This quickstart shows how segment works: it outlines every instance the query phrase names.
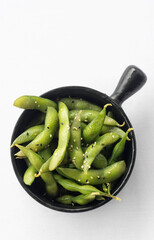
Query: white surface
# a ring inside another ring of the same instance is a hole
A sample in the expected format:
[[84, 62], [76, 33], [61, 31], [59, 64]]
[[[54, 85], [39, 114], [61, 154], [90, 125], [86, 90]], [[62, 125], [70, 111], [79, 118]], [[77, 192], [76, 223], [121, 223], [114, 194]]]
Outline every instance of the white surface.
[[[0, 186], [1, 192], [0, 217], [1, 239], [52, 239], [57, 240], [64, 239], [71, 240], [85, 239], [92, 240], [97, 238], [113, 240], [128, 240], [145, 239], [152, 240], [154, 236], [154, 230], [153, 226], [154, 220], [154, 161], [153, 157], [154, 141], [153, 133], [154, 125], [154, 112], [153, 108], [154, 98], [154, 16], [153, 12], [154, 6], [154, 0], [104, 1], [55, 1], [39, 0], [35, 1], [11, 0], [0, 0], [0, 85], [1, 117], [1, 163]], [[91, 87], [111, 95], [124, 69], [130, 64], [134, 64], [140, 68], [147, 74], [148, 80], [145, 86], [123, 104], [123, 108], [127, 114], [135, 130], [137, 141], [137, 154], [136, 163], [132, 175], [125, 188], [117, 195], [122, 198], [122, 202], [111, 201], [106, 205], [92, 211], [76, 214], [70, 214], [58, 212], [46, 208], [35, 201], [26, 193], [20, 185], [14, 173], [11, 162], [9, 145], [14, 126], [22, 111], [12, 106], [14, 100], [24, 94], [39, 95], [53, 88], [69, 85], [81, 85]]]

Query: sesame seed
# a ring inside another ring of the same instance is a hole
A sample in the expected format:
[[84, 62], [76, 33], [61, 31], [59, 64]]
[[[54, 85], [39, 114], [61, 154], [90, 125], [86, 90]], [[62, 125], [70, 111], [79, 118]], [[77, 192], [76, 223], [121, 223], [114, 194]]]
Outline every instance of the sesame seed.
[[52, 134], [50, 134], [50, 138], [52, 138]]
[[38, 101], [35, 101], [35, 105], [37, 102]]

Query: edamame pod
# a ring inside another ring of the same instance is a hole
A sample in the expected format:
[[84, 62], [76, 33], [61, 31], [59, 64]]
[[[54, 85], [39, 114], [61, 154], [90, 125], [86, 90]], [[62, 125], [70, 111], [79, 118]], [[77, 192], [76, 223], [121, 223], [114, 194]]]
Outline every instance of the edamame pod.
[[46, 113], [47, 109], [48, 106], [49, 108], [49, 106], [54, 108], [57, 109], [57, 104], [53, 101], [49, 99], [35, 96], [24, 95], [26, 96], [22, 96], [18, 98], [14, 101], [14, 106], [25, 109], [36, 109], [45, 113]]
[[97, 169], [102, 169], [106, 167], [107, 167], [107, 160], [105, 156], [103, 154], [99, 153], [95, 158], [92, 164], [92, 168], [93, 167]]
[[[42, 132], [36, 136], [36, 138], [27, 145], [26, 148], [34, 151], [35, 152], [41, 151], [43, 149], [48, 146], [48, 145], [52, 140], [56, 131], [58, 128], [58, 115], [56, 110], [52, 107], [49, 107], [48, 106], [46, 115], [44, 128]], [[16, 152], [15, 156], [20, 157], [24, 157], [24, 155], [21, 151], [17, 153]]]
[[69, 110], [77, 109], [81, 110], [86, 109], [88, 109], [96, 111], [101, 111], [101, 107], [98, 106], [87, 101], [82, 99], [68, 98], [62, 98], [61, 101], [66, 104]]
[[[90, 110], [82, 110], [81, 119], [82, 122], [84, 122], [88, 123], [92, 121], [93, 121], [93, 119], [97, 117], [99, 113], [98, 111]], [[106, 114], [104, 121], [104, 125], [111, 126], [116, 126], [120, 127], [124, 126], [125, 123], [119, 124], [116, 120], [112, 118], [107, 115]], [[75, 116], [79, 110], [71, 110], [70, 113], [70, 120], [74, 119]]]
[[83, 111], [79, 111], [75, 117], [73, 122], [71, 126], [70, 135], [69, 150], [69, 154], [72, 161], [76, 167], [76, 168], [81, 169], [81, 168], [83, 161], [83, 152], [81, 146], [81, 112]]
[[34, 167], [33, 165], [30, 165], [26, 170], [23, 177], [23, 180], [25, 184], [30, 186], [34, 181], [35, 179], [35, 175], [37, 172], [37, 171]]
[[[39, 155], [33, 151], [26, 148], [26, 147], [16, 144], [16, 148], [17, 146], [26, 156], [29, 160], [32, 165], [38, 172], [41, 167], [43, 163], [43, 161], [40, 155]], [[42, 180], [45, 182], [46, 186], [46, 187], [48, 190], [48, 194], [53, 197], [55, 197], [57, 194], [58, 190], [56, 182], [53, 177], [51, 172], [50, 174], [49, 172], [47, 173], [45, 173], [41, 175]]]
[[58, 183], [59, 184], [65, 188], [66, 190], [74, 192], [80, 192], [82, 194], [86, 194], [95, 193], [95, 195], [98, 195], [108, 197], [117, 198], [118, 200], [118, 198], [110, 194], [106, 194], [106, 193], [101, 191], [93, 186], [89, 185], [80, 185], [71, 180], [63, 178], [63, 177], [57, 174], [54, 174], [54, 177]]
[[[99, 153], [95, 158], [92, 164], [92, 168], [93, 167], [97, 169], [102, 169], [106, 167], [107, 167], [108, 163], [107, 158], [101, 153]], [[86, 152], [87, 148], [83, 148], [84, 154]]]
[[91, 142], [95, 140], [97, 136], [101, 133], [101, 128], [102, 130], [103, 125], [106, 115], [106, 109], [108, 106], [112, 106], [112, 104], [106, 104], [101, 112], [99, 112], [97, 116], [87, 125], [83, 131], [83, 137], [86, 142]]
[[123, 175], [126, 169], [126, 165], [124, 160], [120, 161], [119, 161], [103, 169], [94, 170], [94, 169], [89, 170], [86, 174], [82, 171], [77, 169], [61, 168], [57, 168], [57, 172], [61, 175], [70, 179], [72, 179], [82, 184], [98, 185], [99, 184], [110, 182], [114, 181], [119, 178]]
[[57, 198], [56, 201], [64, 204], [74, 205], [72, 204], [76, 203], [80, 205], [85, 205], [93, 201], [94, 201], [96, 195], [95, 193], [91, 193], [89, 194], [85, 194], [87, 195], [81, 194], [77, 196], [68, 195], [64, 195], [60, 197]]
[[59, 102], [59, 123], [60, 127], [59, 132], [58, 146], [56, 150], [54, 152], [51, 158], [50, 157], [49, 166], [49, 170], [52, 171], [56, 169], [59, 166], [63, 159], [65, 155], [68, 144], [70, 138], [70, 134], [69, 117], [69, 112], [67, 107], [63, 102]]
[[33, 140], [37, 135], [43, 131], [44, 127], [44, 125], [36, 125], [38, 126], [34, 126], [28, 129], [19, 135], [13, 142], [11, 146], [12, 147], [16, 145], [14, 144], [22, 144]]
[[86, 173], [91, 166], [91, 165], [95, 158], [100, 152], [102, 149], [108, 145], [115, 143], [119, 138], [119, 135], [114, 133], [107, 133], [103, 135], [96, 140], [96, 142], [95, 142], [88, 147], [85, 153], [85, 160], [84, 160], [82, 168], [85, 173]]
[[[118, 127], [114, 126], [116, 127], [105, 125], [104, 125], [101, 130], [101, 134], [106, 134], [104, 133], [112, 132], [118, 134], [121, 139], [125, 134], [125, 131], [120, 128], [121, 127]], [[128, 137], [127, 135], [127, 140], [130, 140]]]
[[[35, 178], [36, 173], [37, 175], [37, 170], [35, 169], [33, 165], [32, 166], [28, 159], [27, 158], [28, 162], [28, 167], [24, 174], [23, 180], [26, 185], [30, 185], [34, 182]], [[41, 159], [44, 163], [51, 155], [51, 149], [49, 146], [48, 148], [43, 150], [38, 153], [41, 157], [43, 159]]]
[[112, 164], [117, 161], [120, 156], [121, 158], [121, 156], [124, 151], [127, 138], [129, 132], [133, 130], [133, 128], [129, 128], [125, 134], [120, 141], [116, 144], [114, 148], [110, 159], [109, 160], [109, 165]]

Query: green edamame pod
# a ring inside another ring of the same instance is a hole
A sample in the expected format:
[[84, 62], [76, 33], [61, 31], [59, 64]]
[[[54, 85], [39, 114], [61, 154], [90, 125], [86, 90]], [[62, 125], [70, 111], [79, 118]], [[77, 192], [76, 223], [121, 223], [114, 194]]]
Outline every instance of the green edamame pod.
[[[41, 151], [43, 149], [48, 146], [49, 143], [51, 142], [58, 127], [58, 115], [56, 110], [52, 107], [49, 107], [48, 106], [46, 115], [44, 128], [42, 132], [36, 136], [36, 138], [27, 145], [26, 148], [29, 149], [33, 150], [35, 152]], [[15, 156], [20, 157], [24, 157], [24, 155], [21, 151], [17, 153], [16, 152]]]
[[34, 181], [35, 179], [35, 175], [37, 172], [37, 171], [34, 167], [33, 165], [30, 165], [25, 172], [23, 178], [23, 180], [25, 184], [30, 186]]
[[[93, 167], [97, 169], [102, 169], [106, 167], [107, 167], [108, 163], [106, 157], [101, 153], [99, 153], [95, 158], [92, 164], [92, 168]], [[87, 148], [83, 148], [84, 154], [86, 152]]]
[[[121, 139], [125, 134], [125, 130], [124, 132], [120, 127], [118, 127], [114, 126], [116, 127], [110, 126], [105, 125], [102, 127], [101, 134], [109, 133], [107, 132], [112, 132], [118, 134]], [[130, 140], [128, 137], [127, 135], [127, 140]]]
[[[96, 116], [100, 113], [98, 111], [90, 110], [82, 110], [81, 119], [82, 122], [88, 122], [88, 123], [92, 121], [95, 117], [98, 117]], [[71, 119], [69, 120], [73, 120], [75, 116], [79, 111], [80, 110], [71, 110], [70, 113], [69, 118]]]
[[89, 170], [86, 174], [82, 171], [77, 169], [61, 168], [57, 168], [57, 172], [61, 175], [70, 179], [72, 179], [82, 184], [87, 184], [96, 185], [104, 183], [111, 182], [121, 177], [124, 173], [126, 169], [126, 166], [125, 161], [119, 161], [103, 169], [94, 170], [94, 169]]
[[57, 202], [64, 204], [71, 205], [73, 203], [72, 198], [75, 196], [69, 195], [65, 195], [61, 196], [55, 199]]
[[[93, 121], [93, 119], [97, 117], [99, 113], [98, 111], [90, 110], [82, 110], [81, 119], [82, 122], [84, 122], [88, 123], [92, 121]], [[119, 124], [116, 120], [112, 118], [107, 115], [106, 114], [104, 121], [104, 125], [112, 126], [116, 126], [120, 127], [124, 126], [125, 123]], [[74, 119], [75, 115], [80, 111], [78, 110], [71, 110], [70, 113], [70, 120]]]
[[16, 145], [14, 144], [22, 144], [33, 140], [37, 135], [43, 131], [44, 127], [44, 125], [36, 125], [38, 126], [34, 126], [28, 129], [19, 135], [13, 142], [11, 146], [12, 147]]
[[52, 171], [58, 167], [62, 161], [65, 155], [68, 144], [70, 138], [70, 134], [69, 117], [69, 112], [67, 107], [63, 102], [59, 102], [59, 114], [58, 112], [59, 118], [59, 123], [60, 127], [59, 132], [58, 146], [56, 150], [54, 152], [51, 158], [50, 157], [49, 166], [49, 170]]
[[65, 188], [66, 190], [74, 192], [80, 192], [82, 194], [88, 194], [92, 192], [100, 192], [100, 193], [102, 192], [93, 186], [89, 185], [80, 185], [73, 181], [69, 179], [66, 179], [61, 176], [57, 174], [54, 174], [54, 177], [58, 184], [59, 184]]
[[44, 162], [48, 160], [51, 156], [54, 150], [53, 151], [54, 147], [56, 146], [54, 146], [52, 150], [52, 148], [50, 145], [49, 147], [38, 152], [39, 156], [40, 155]]
[[[41, 167], [43, 163], [43, 161], [40, 155], [39, 155], [33, 151], [26, 148], [26, 147], [16, 144], [16, 148], [17, 146], [25, 155], [29, 160], [33, 167], [34, 167], [38, 172]], [[45, 182], [46, 186], [46, 187], [48, 190], [48, 194], [51, 196], [56, 196], [58, 191], [57, 185], [55, 180], [54, 179], [52, 175], [52, 173], [45, 173], [41, 175], [42, 180]]]
[[83, 171], [86, 173], [91, 166], [91, 165], [95, 158], [100, 152], [102, 149], [108, 145], [115, 143], [119, 138], [119, 135], [114, 133], [107, 133], [97, 139], [95, 143], [91, 144], [87, 149], [85, 153], [85, 159], [82, 166]]
[[117, 161], [120, 156], [121, 158], [122, 153], [124, 152], [126, 140], [127, 140], [128, 133], [133, 130], [133, 128], [129, 128], [125, 134], [120, 141], [120, 142], [117, 143], [114, 148], [110, 159], [109, 160], [109, 165], [112, 164]]
[[49, 106], [54, 108], [57, 109], [57, 104], [53, 101], [46, 98], [45, 98], [34, 96], [24, 95], [26, 96], [22, 96], [18, 98], [14, 101], [14, 106], [25, 109], [36, 109], [45, 113], [46, 113], [47, 109], [48, 106], [49, 108]]
[[101, 112], [99, 112], [97, 116], [87, 125], [83, 131], [83, 137], [86, 142], [91, 142], [95, 140], [97, 136], [101, 133], [101, 129], [102, 129], [106, 114], [106, 109], [108, 106], [112, 106], [112, 104], [106, 104]]
[[87, 195], [81, 194], [79, 195], [74, 197], [73, 195], [64, 195], [60, 197], [59, 197], [55, 200], [60, 203], [72, 205], [75, 203], [76, 203], [80, 205], [85, 205], [91, 202], [95, 199], [95, 193], [91, 193], [89, 194], [85, 194]]
[[71, 126], [70, 135], [69, 150], [69, 154], [72, 161], [76, 167], [76, 168], [81, 169], [81, 168], [83, 161], [83, 152], [81, 146], [81, 112], [83, 111], [80, 111], [75, 117], [73, 122]]
[[98, 193], [92, 193], [84, 195], [82, 194], [72, 198], [72, 202], [75, 203], [79, 204], [80, 205], [85, 205], [93, 201], [94, 201], [95, 197], [97, 194]]
[[[30, 185], [34, 182], [35, 178], [36, 173], [37, 175], [37, 170], [35, 169], [33, 165], [32, 166], [28, 159], [25, 159], [28, 166], [28, 167], [24, 174], [23, 180], [26, 185]], [[43, 150], [38, 153], [41, 157], [43, 159], [41, 159], [44, 163], [51, 155], [51, 149], [49, 146], [48, 148]]]
[[93, 186], [89, 185], [80, 185], [71, 180], [63, 178], [63, 177], [57, 174], [54, 174], [54, 178], [56, 179], [57, 183], [64, 187], [66, 190], [74, 192], [80, 192], [80, 193], [85, 195], [86, 194], [95, 193], [95, 197], [97, 195], [108, 197], [116, 198], [118, 201], [118, 198], [110, 194], [107, 194], [101, 191]]
[[72, 98], [62, 98], [61, 101], [66, 104], [69, 110], [78, 109], [80, 110], [87, 109], [98, 111], [101, 111], [101, 107], [100, 107], [85, 100]]
[[92, 164], [93, 167], [97, 169], [102, 169], [106, 167], [107, 167], [107, 160], [105, 156], [103, 154], [99, 153], [95, 158]]

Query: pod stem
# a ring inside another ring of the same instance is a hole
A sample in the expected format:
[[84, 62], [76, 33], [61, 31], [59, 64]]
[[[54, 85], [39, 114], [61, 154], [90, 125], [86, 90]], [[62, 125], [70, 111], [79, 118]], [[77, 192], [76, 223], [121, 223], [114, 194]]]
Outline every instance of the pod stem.
[[105, 109], [109, 106], [113, 106], [111, 105], [113, 104], [109, 103], [105, 105], [104, 104], [104, 109]]
[[117, 124], [118, 127], [123, 127], [125, 125], [125, 121], [121, 124]]
[[41, 175], [41, 171], [39, 172], [36, 174], [37, 173], [34, 174], [35, 178], [37, 178]]

